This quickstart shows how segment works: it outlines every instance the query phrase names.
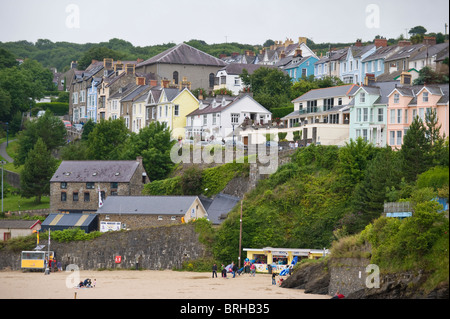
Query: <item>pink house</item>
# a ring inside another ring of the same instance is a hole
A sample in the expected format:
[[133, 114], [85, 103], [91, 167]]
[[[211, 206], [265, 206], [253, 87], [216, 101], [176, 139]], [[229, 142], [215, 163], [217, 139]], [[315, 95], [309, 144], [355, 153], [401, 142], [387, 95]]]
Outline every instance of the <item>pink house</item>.
[[439, 124], [441, 127], [441, 136], [449, 137], [449, 88], [448, 84], [438, 84], [434, 85], [425, 85], [396, 87], [388, 96], [389, 101], [388, 106], [387, 133], [387, 144], [393, 148], [400, 148], [403, 143], [403, 138], [413, 120], [417, 116], [425, 122], [425, 114], [432, 110], [436, 110]]

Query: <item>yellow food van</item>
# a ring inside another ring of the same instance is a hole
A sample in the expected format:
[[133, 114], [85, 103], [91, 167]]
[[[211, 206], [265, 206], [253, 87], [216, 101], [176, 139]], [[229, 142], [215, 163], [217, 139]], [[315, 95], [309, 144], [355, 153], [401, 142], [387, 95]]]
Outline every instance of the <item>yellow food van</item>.
[[45, 270], [45, 262], [46, 258], [48, 260], [49, 254], [52, 261], [54, 259], [54, 255], [53, 251], [47, 252], [49, 251], [22, 251], [21, 256], [21, 268], [25, 270], [25, 269], [38, 270]]

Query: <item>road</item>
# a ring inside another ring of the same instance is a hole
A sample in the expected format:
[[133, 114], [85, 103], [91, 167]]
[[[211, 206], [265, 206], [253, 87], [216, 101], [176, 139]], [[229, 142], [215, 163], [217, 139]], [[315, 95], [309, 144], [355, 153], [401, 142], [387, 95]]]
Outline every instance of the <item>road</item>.
[[[4, 159], [6, 161], [10, 163], [14, 161], [13, 158], [12, 158], [7, 154], [6, 149], [7, 143], [5, 142], [1, 144], [0, 145], [0, 157], [1, 155]], [[10, 143], [14, 140], [9, 140], [9, 144]]]

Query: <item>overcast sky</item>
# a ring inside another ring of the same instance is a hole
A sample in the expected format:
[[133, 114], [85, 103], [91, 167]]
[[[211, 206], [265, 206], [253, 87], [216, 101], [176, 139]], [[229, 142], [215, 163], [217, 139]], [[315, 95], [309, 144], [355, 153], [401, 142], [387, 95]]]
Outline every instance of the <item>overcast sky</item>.
[[430, 32], [445, 32], [444, 24], [449, 22], [449, 0], [276, 0], [89, 0], [0, 0], [0, 42], [24, 40], [34, 42], [38, 39], [48, 39], [54, 42], [61, 41], [80, 43], [96, 43], [115, 38], [127, 40], [136, 46], [146, 46], [171, 42], [178, 43], [192, 39], [205, 40], [208, 44], [230, 42], [236, 42], [248, 44], [263, 44], [267, 39], [280, 40], [291, 38], [296, 42], [299, 36], [308, 37], [316, 43], [333, 42], [352, 42], [359, 38], [365, 41], [371, 41], [377, 34], [389, 38], [396, 38], [414, 26], [422, 25]]

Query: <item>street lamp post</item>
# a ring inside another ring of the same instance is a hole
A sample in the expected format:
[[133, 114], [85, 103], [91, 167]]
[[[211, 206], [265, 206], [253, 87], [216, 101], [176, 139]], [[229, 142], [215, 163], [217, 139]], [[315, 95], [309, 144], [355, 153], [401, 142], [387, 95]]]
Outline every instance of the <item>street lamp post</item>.
[[3, 201], [3, 178], [4, 164], [6, 164], [6, 162], [2, 160], [1, 162], [2, 168], [2, 179], [1, 192], [2, 196], [1, 207], [1, 212], [5, 211], [4, 210]]

